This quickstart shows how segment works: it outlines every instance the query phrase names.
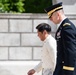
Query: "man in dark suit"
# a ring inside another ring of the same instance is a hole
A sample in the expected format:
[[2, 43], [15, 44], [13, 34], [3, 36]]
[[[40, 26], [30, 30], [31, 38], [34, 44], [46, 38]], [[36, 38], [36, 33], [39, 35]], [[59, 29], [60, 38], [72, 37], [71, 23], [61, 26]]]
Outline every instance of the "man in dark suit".
[[45, 11], [48, 15], [50, 20], [54, 22], [55, 24], [59, 24], [58, 30], [57, 30], [55, 38], [56, 38], [57, 42], [57, 61], [55, 70], [53, 75], [76, 75], [76, 28], [74, 24], [66, 17], [65, 17], [62, 5], [62, 2], [58, 3], [49, 7], [48, 7], [44, 9]]

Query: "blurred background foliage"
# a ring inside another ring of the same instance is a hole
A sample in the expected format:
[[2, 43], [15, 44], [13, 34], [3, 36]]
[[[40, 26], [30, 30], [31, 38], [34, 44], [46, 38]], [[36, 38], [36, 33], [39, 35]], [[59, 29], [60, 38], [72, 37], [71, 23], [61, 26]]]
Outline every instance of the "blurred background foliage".
[[0, 13], [44, 13], [44, 8], [49, 6], [52, 5], [52, 0], [0, 0]]

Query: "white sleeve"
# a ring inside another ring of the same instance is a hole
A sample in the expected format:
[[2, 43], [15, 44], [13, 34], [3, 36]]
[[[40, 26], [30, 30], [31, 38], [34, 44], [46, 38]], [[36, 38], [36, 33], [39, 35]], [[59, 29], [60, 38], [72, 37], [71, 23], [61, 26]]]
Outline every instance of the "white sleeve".
[[42, 62], [41, 62], [36, 66], [35, 65], [34, 69], [36, 72], [40, 72], [42, 68]]

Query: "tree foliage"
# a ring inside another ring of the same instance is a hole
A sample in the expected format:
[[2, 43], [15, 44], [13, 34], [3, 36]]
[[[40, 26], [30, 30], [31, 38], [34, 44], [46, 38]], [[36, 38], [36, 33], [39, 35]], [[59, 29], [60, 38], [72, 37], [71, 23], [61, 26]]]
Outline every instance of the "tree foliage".
[[0, 0], [0, 12], [3, 13], [19, 13], [17, 12], [22, 13], [44, 13], [44, 8], [51, 5], [52, 4], [52, 0]]
[[26, 13], [44, 13], [44, 8], [49, 6], [52, 5], [52, 0], [25, 0], [25, 6], [24, 4], [26, 11]]
[[4, 12], [2, 13], [6, 12], [9, 13], [14, 12], [12, 13], [19, 12], [24, 12], [25, 10], [23, 6], [24, 6], [23, 0], [0, 0], [0, 12]]

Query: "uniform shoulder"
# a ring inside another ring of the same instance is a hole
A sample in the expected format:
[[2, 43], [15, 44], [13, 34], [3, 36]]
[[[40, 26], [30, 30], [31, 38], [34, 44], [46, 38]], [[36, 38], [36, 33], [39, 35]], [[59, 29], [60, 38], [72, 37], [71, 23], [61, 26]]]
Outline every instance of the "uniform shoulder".
[[64, 22], [63, 27], [66, 26], [71, 26], [71, 24], [69, 23], [65, 23]]

